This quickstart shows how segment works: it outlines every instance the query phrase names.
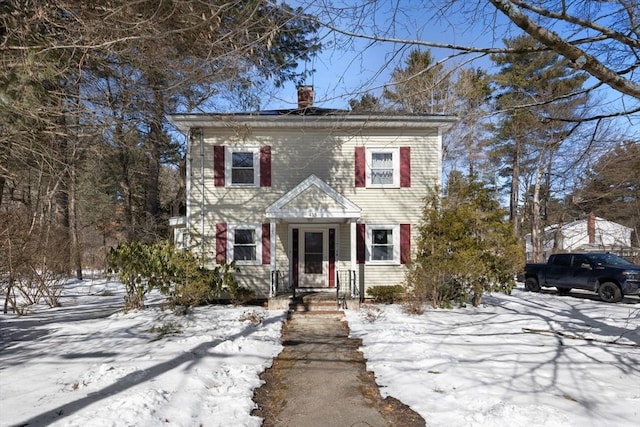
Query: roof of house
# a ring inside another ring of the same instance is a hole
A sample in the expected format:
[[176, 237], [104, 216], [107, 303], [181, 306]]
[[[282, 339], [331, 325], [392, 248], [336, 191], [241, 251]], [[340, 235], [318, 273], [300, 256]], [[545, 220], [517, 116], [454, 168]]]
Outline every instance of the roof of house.
[[265, 110], [252, 112], [228, 113], [204, 113], [172, 114], [167, 116], [168, 120], [182, 132], [186, 134], [190, 129], [198, 127], [207, 128], [227, 128], [235, 124], [242, 125], [250, 125], [257, 128], [284, 127], [325, 127], [330, 126], [335, 128], [337, 122], [342, 127], [415, 128], [424, 128], [435, 127], [445, 130], [452, 126], [458, 119], [456, 116], [446, 115], [400, 113], [396, 112], [366, 112], [314, 107], [309, 107], [300, 109]]
[[[587, 217], [579, 219], [567, 223], [553, 224], [545, 227], [544, 231], [547, 232], [555, 231], [559, 228], [566, 230], [575, 227], [581, 227], [585, 225], [588, 221]], [[594, 217], [594, 220], [598, 223], [605, 223], [613, 225], [613, 226], [628, 230], [632, 230], [631, 228], [619, 223], [612, 221], [599, 217]]]

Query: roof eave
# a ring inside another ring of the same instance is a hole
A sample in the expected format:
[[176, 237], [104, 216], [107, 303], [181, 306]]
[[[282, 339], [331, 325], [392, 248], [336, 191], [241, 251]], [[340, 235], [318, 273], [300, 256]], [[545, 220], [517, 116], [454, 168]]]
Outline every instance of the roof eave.
[[458, 121], [457, 116], [437, 115], [388, 115], [380, 114], [335, 113], [324, 115], [271, 115], [249, 114], [177, 114], [167, 115], [168, 121], [186, 135], [191, 128], [226, 129], [243, 126], [261, 129], [290, 128], [341, 128], [345, 129], [352, 128], [403, 128], [418, 129], [437, 128], [446, 131]]

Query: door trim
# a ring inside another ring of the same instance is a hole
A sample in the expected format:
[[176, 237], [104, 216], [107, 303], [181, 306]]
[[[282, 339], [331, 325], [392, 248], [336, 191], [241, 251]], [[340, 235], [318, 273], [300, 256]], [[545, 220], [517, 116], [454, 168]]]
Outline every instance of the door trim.
[[335, 289], [336, 281], [337, 263], [339, 259], [340, 237], [340, 225], [333, 223], [290, 223], [288, 226], [288, 251], [289, 265], [288, 267], [289, 275], [292, 279], [292, 286], [296, 288], [300, 288], [300, 269], [302, 264], [300, 260], [301, 255], [300, 250], [304, 231], [311, 231], [318, 230], [326, 234], [325, 244], [327, 248], [327, 264], [326, 281], [324, 286], [317, 286], [316, 289]]

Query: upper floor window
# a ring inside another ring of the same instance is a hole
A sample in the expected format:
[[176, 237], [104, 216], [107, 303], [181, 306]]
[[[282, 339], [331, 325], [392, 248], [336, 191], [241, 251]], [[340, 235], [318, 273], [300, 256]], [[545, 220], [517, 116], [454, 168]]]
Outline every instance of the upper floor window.
[[215, 187], [227, 187], [231, 186], [240, 187], [271, 187], [271, 146], [251, 147], [240, 147], [216, 145], [213, 147], [214, 161], [213, 179]]
[[225, 156], [225, 169], [226, 181], [232, 186], [260, 186], [260, 149], [257, 147], [227, 147], [227, 152]]
[[400, 187], [400, 165], [399, 152], [398, 148], [378, 149], [367, 149], [367, 187]]
[[232, 152], [231, 177], [231, 184], [255, 184], [255, 176], [254, 157], [253, 153], [245, 152]]
[[411, 154], [410, 147], [387, 147], [383, 148], [369, 147], [356, 147], [354, 160], [355, 166], [355, 187], [383, 188], [390, 188], [411, 187]]

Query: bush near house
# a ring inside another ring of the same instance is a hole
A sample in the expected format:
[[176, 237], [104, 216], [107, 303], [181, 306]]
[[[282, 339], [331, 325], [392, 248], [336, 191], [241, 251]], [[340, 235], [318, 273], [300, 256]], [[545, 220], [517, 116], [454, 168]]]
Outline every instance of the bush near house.
[[418, 254], [407, 275], [407, 281], [413, 297], [429, 302], [433, 307], [450, 307], [455, 304], [464, 305], [470, 301], [475, 307], [481, 303], [483, 293], [499, 291], [509, 293], [515, 285], [515, 276], [524, 266], [523, 250], [508, 221], [506, 211], [500, 207], [493, 193], [481, 183], [458, 176], [450, 177], [447, 196], [441, 199], [436, 188], [426, 200], [423, 212], [423, 222], [419, 229]]
[[234, 263], [218, 265], [213, 269], [202, 268], [202, 261], [190, 252], [178, 250], [167, 242], [148, 244], [139, 242], [121, 243], [109, 252], [108, 259], [109, 271], [118, 275], [126, 288], [125, 309], [143, 309], [145, 297], [151, 290], [156, 289], [168, 297], [168, 305], [175, 310], [185, 313], [192, 307], [209, 303], [226, 295], [235, 303], [244, 303], [253, 297], [253, 292], [238, 285], [233, 274], [238, 270]]
[[367, 290], [367, 294], [371, 296], [373, 302], [378, 303], [391, 304], [399, 301], [403, 298], [405, 290], [402, 285], [395, 285], [391, 286], [373, 286]]

